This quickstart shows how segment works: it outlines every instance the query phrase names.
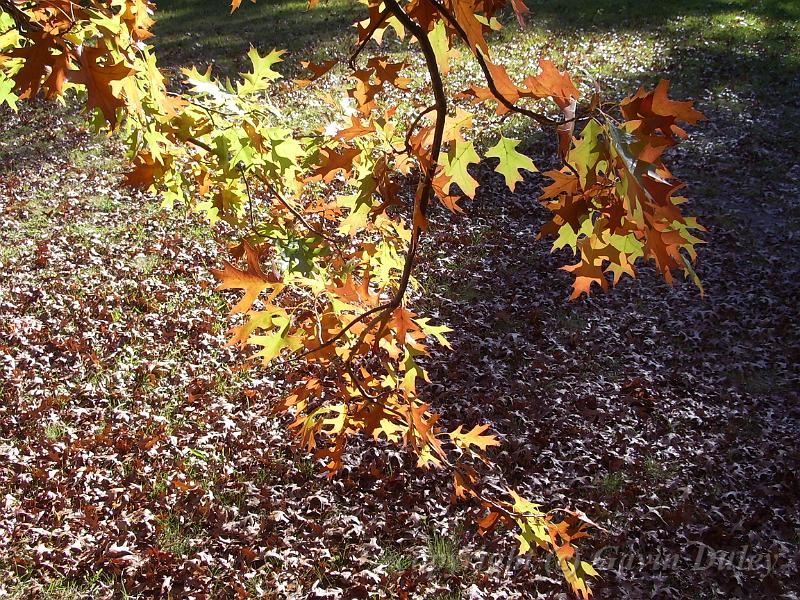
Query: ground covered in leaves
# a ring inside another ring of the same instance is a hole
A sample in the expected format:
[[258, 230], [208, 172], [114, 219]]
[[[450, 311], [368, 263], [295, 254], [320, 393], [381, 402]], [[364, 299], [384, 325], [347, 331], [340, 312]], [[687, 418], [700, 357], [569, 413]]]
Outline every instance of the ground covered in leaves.
[[[606, 294], [568, 304], [569, 276], [556, 268], [570, 259], [534, 237], [546, 214], [533, 201], [544, 179], [533, 175], [510, 196], [487, 167], [480, 174], [483, 187], [462, 218], [436, 213], [424, 256], [420, 307], [454, 329], [453, 350], [429, 359], [431, 401], [452, 421], [490, 422], [506, 443], [495, 457], [511, 481], [547, 506], [577, 506], [606, 528], [583, 547], [603, 575], [594, 587], [600, 598], [797, 598], [800, 533], [800, 403], [797, 245], [800, 240], [800, 49], [793, 19], [729, 4], [727, 12], [650, 15], [663, 21], [643, 29], [607, 26], [602, 8], [583, 30], [553, 9], [542, 17], [563, 44], [534, 29], [530, 44], [594, 74], [612, 89], [629, 91], [649, 76], [672, 75], [681, 95], [694, 96], [710, 118], [672, 158], [698, 214], [710, 229], [698, 266], [708, 294], [703, 300], [689, 283], [671, 289], [649, 273]], [[0, 598], [178, 598], [552, 598], [566, 591], [552, 563], [516, 561], [512, 537], [474, 535], [472, 507], [449, 505], [450, 482], [416, 470], [403, 451], [365, 443], [350, 452], [344, 473], [327, 482], [308, 456], [296, 451], [269, 407], [281, 388], [281, 373], [243, 370], [243, 357], [223, 348], [227, 299], [214, 291], [208, 268], [219, 266], [226, 238], [189, 213], [159, 211], [158, 200], [118, 186], [122, 160], [113, 140], [97, 138], [69, 111], [38, 104], [0, 117]], [[526, 148], [544, 171], [553, 143], [530, 134]], [[524, 44], [507, 39], [508, 57], [524, 69]]]

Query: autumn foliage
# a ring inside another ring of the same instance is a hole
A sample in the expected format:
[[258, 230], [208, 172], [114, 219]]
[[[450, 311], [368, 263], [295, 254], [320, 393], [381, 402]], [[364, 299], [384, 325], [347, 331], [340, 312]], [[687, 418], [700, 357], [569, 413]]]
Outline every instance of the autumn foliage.
[[[670, 283], [677, 271], [701, 285], [693, 268], [699, 223], [681, 212], [680, 183], [663, 163], [663, 153], [687, 135], [682, 128], [703, 118], [690, 103], [669, 99], [667, 80], [616, 103], [603, 100], [598, 89], [583, 95], [576, 80], [543, 57], [536, 72], [516, 81], [493, 54], [486, 35], [500, 27], [496, 15], [506, 0], [364, 0], [366, 13], [349, 64], [350, 84], [339, 98], [317, 90], [314, 84], [338, 63], [306, 64], [308, 77], [287, 83], [275, 69], [283, 52], [248, 52], [251, 68], [236, 81], [218, 80], [210, 70], [184, 69], [182, 82], [167, 82], [148, 43], [154, 7], [148, 0], [0, 0], [0, 102], [13, 106], [21, 99], [79, 94], [98, 126], [116, 131], [127, 143], [132, 164], [125, 183], [159, 191], [167, 207], [179, 201], [205, 213], [210, 221], [223, 220], [241, 232], [229, 262], [216, 272], [220, 289], [241, 290], [229, 344], [251, 350], [254, 363], [281, 367], [292, 388], [275, 409], [291, 417], [290, 430], [335, 475], [352, 436], [365, 436], [402, 445], [415, 454], [419, 467], [440, 469], [453, 479], [453, 499], [471, 501], [484, 510], [476, 525], [483, 533], [503, 523], [518, 536], [521, 554], [539, 548], [554, 554], [573, 591], [588, 598], [592, 566], [578, 559], [574, 544], [592, 523], [582, 512], [543, 509], [511, 488], [498, 497], [482, 483], [493, 467], [489, 450], [500, 443], [487, 425], [447, 427], [425, 399], [423, 383], [428, 377], [420, 362], [434, 342], [446, 346], [449, 328], [413, 311], [406, 297], [418, 285], [412, 273], [431, 209], [437, 203], [456, 213], [464, 196], [472, 198], [480, 185], [469, 169], [481, 160], [470, 133], [473, 105], [491, 105], [498, 115], [515, 115], [552, 130], [561, 168], [543, 173], [552, 180], [539, 199], [553, 215], [539, 235], [555, 237], [553, 248], [571, 247], [578, 262], [562, 267], [574, 276], [572, 299], [636, 275], [637, 265], [650, 262]], [[511, 190], [537, 165], [518, 150], [519, 141], [501, 136], [484, 154], [500, 161], [495, 168]], [[419, 47], [428, 71], [424, 82], [411, 75], [408, 62], [365, 53], [389, 32]], [[483, 82], [448, 98], [444, 81], [456, 48], [470, 53], [484, 74]], [[309, 127], [273, 99], [277, 93], [300, 93], [325, 103], [332, 118]], [[521, 0], [511, 0], [520, 23], [529, 14]]]

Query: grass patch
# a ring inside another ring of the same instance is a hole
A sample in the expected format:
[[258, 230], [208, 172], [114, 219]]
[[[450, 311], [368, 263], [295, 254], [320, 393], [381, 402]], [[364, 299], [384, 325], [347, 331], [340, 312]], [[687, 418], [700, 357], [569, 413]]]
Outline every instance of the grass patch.
[[449, 574], [455, 574], [461, 572], [464, 566], [459, 556], [458, 550], [459, 546], [458, 540], [453, 536], [445, 536], [435, 533], [428, 539], [428, 554], [433, 564], [438, 571]]
[[113, 212], [120, 208], [120, 204], [110, 197], [105, 195], [97, 195], [88, 197], [88, 200], [93, 209], [103, 213], [108, 213]]
[[297, 466], [299, 471], [303, 478], [308, 479], [312, 479], [316, 474], [316, 465], [314, 461], [308, 458], [303, 458], [297, 462]]
[[[800, 44], [800, 4], [776, 0], [754, 3], [747, 0], [680, 0], [652, 5], [631, 0], [599, 0], [588, 3], [581, 0], [541, 0], [524, 31], [519, 29], [509, 9], [500, 19], [507, 26], [495, 39], [499, 54], [512, 71], [533, 67], [532, 56], [544, 54], [558, 61], [572, 62], [575, 47], [581, 47], [581, 63], [593, 76], [616, 76], [630, 72], [630, 59], [636, 59], [636, 72], [647, 73], [646, 66], [654, 62], [658, 49], [655, 42], [664, 36], [682, 40], [684, 47], [705, 47], [683, 71], [677, 83], [696, 90], [694, 79], [706, 71], [722, 83], [744, 67], [752, 84], [759, 84], [765, 78], [781, 77], [789, 81], [800, 63], [800, 53], [789, 51]], [[172, 65], [213, 62], [226, 75], [243, 66], [243, 57], [251, 43], [265, 50], [284, 47], [290, 51], [286, 65], [290, 72], [297, 71], [297, 60], [344, 57], [356, 38], [352, 24], [367, 14], [359, 4], [348, 0], [329, 0], [312, 10], [306, 10], [306, 0], [273, 0], [244, 5], [231, 16], [227, 3], [214, 0], [165, 0], [159, 4], [154, 41], [162, 59]], [[711, 73], [709, 57], [727, 68]]]
[[462, 592], [459, 590], [451, 590], [446, 592], [438, 592], [434, 594], [431, 598], [431, 600], [462, 600], [463, 596]]
[[645, 478], [651, 481], [656, 482], [664, 481], [675, 472], [653, 456], [648, 456], [644, 459], [642, 467]]
[[609, 496], [613, 496], [620, 493], [624, 487], [626, 482], [624, 474], [620, 472], [612, 472], [600, 478], [598, 485], [603, 494]]
[[379, 563], [386, 566], [386, 571], [389, 573], [394, 573], [404, 571], [412, 567], [415, 561], [414, 561], [413, 557], [403, 552], [401, 549], [393, 547], [388, 547], [383, 550]]
[[777, 370], [769, 369], [758, 370], [745, 373], [730, 371], [726, 372], [726, 378], [735, 386], [745, 393], [752, 396], [767, 396], [779, 392], [783, 384], [784, 379]]
[[68, 432], [67, 428], [63, 424], [55, 422], [49, 422], [45, 427], [45, 435], [48, 439], [52, 441], [56, 441], [66, 436]]
[[122, 164], [115, 154], [110, 152], [100, 152], [97, 147], [86, 149], [79, 148], [71, 151], [68, 156], [70, 161], [74, 167], [84, 170], [94, 170], [108, 172], [116, 171]]
[[164, 0], [158, 4], [155, 42], [161, 61], [167, 66], [182, 66], [188, 63], [213, 64], [220, 72], [229, 75], [242, 68], [244, 57], [251, 43], [263, 52], [275, 48], [290, 50], [286, 66], [290, 72], [299, 72], [299, 59], [313, 60], [323, 56], [345, 55], [356, 31], [350, 26], [365, 15], [363, 6], [349, 0], [328, 0], [313, 10], [307, 10], [307, 0], [271, 0], [254, 4], [248, 3], [231, 15], [229, 2], [215, 0]]
[[17, 245], [12, 246], [11, 245], [7, 246], [0, 246], [0, 263], [10, 263], [23, 253], [23, 248]]
[[162, 550], [169, 552], [182, 557], [186, 556], [195, 549], [192, 538], [195, 531], [195, 527], [183, 523], [180, 517], [176, 513], [171, 513], [160, 522], [159, 544]]
[[134, 267], [143, 275], [150, 275], [158, 266], [164, 262], [160, 256], [156, 254], [141, 254], [134, 257], [133, 262]]
[[[100, 570], [82, 579], [63, 577], [56, 578], [39, 588], [38, 592], [34, 591], [31, 574], [23, 575], [8, 591], [8, 600], [26, 600], [33, 598], [40, 600], [81, 600], [94, 597], [98, 591], [98, 583], [106, 578]], [[118, 597], [126, 599], [130, 597], [126, 594]]]
[[51, 227], [51, 217], [46, 213], [44, 209], [40, 207], [36, 207], [24, 221], [22, 229], [23, 237], [20, 239], [29, 238], [40, 238], [45, 237], [50, 233]]

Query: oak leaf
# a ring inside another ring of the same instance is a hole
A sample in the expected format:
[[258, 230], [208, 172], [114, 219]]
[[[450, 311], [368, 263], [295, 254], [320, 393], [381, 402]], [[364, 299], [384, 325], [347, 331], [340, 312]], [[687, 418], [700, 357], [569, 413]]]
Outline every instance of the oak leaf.
[[500, 444], [495, 435], [490, 434], [484, 435], [484, 433], [489, 427], [488, 423], [482, 425], [478, 425], [468, 432], [462, 432], [463, 426], [459, 425], [456, 429], [450, 432], [449, 435], [453, 442], [465, 449], [469, 449], [471, 446], [475, 446], [484, 451], [491, 446], [499, 446]]
[[362, 152], [357, 148], [344, 146], [339, 153], [335, 149], [325, 148], [320, 149], [320, 155], [321, 159], [320, 164], [313, 174], [312, 180], [317, 180], [321, 179], [326, 182], [330, 182], [333, 179], [337, 172], [341, 171], [347, 174], [353, 169], [353, 164], [355, 160]]
[[454, 184], [458, 185], [462, 192], [470, 198], [474, 198], [478, 183], [468, 172], [467, 167], [471, 164], [476, 164], [480, 161], [480, 157], [475, 150], [472, 141], [466, 142], [460, 141], [456, 141], [452, 146], [446, 157], [444, 157], [445, 163], [444, 172], [450, 179], [450, 183], [446, 186], [449, 192]]
[[486, 157], [491, 157], [498, 158], [500, 162], [494, 169], [504, 177], [507, 185], [513, 193], [517, 183], [523, 180], [520, 170], [524, 169], [533, 172], [538, 172], [534, 162], [528, 157], [515, 150], [521, 141], [509, 138], [501, 137], [500, 141], [486, 153]]
[[274, 275], [266, 276], [261, 268], [259, 255], [251, 245], [245, 242], [244, 248], [247, 264], [247, 270], [242, 270], [224, 260], [224, 268], [220, 270], [212, 269], [212, 273], [220, 282], [216, 289], [220, 290], [231, 289], [245, 289], [245, 296], [231, 309], [230, 314], [248, 311], [262, 291], [278, 282]]
[[99, 108], [107, 122], [113, 127], [117, 122], [116, 109], [124, 108], [126, 103], [119, 89], [115, 90], [112, 84], [121, 81], [133, 73], [133, 69], [122, 62], [112, 63], [107, 49], [85, 47], [80, 54], [79, 60], [80, 70], [68, 72], [69, 81], [85, 85], [87, 92], [87, 108]]
[[312, 77], [305, 79], [294, 80], [296, 84], [301, 87], [306, 87], [329, 72], [338, 62], [336, 59], [331, 59], [318, 64], [310, 61], [302, 61], [301, 63], [304, 68], [312, 72]]

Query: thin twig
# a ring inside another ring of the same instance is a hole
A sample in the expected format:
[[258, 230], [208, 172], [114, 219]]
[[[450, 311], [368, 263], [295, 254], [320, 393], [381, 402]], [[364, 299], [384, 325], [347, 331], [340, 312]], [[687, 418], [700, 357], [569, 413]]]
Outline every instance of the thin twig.
[[[566, 121], [557, 121], [543, 114], [516, 105], [503, 95], [498, 89], [489, 68], [485, 58], [478, 48], [473, 54], [482, 70], [488, 86], [492, 93], [499, 102], [510, 111], [525, 115], [543, 125], [552, 126], [562, 125]], [[470, 44], [469, 36], [457, 20], [447, 8], [437, 0], [428, 0], [453, 27], [467, 44]]]
[[245, 185], [246, 193], [248, 198], [249, 220], [251, 229], [254, 233], [258, 233], [257, 232], [254, 221], [253, 206], [254, 201], [250, 191], [249, 182], [245, 174], [245, 168], [243, 164], [239, 163], [237, 167], [240, 173], [240, 175]]
[[[433, 180], [437, 167], [442, 145], [445, 122], [447, 114], [447, 100], [435, 53], [426, 33], [418, 23], [400, 7], [396, 0], [385, 0], [386, 5], [418, 42], [423, 53], [430, 78], [435, 100], [435, 109], [437, 114], [434, 133], [434, 138], [431, 146], [430, 159], [422, 190], [418, 198], [420, 211], [423, 216], [425, 216], [433, 189]], [[414, 230], [416, 235], [412, 234], [412, 243], [419, 235], [419, 227], [415, 225]]]
[[349, 65], [353, 71], [357, 70], [356, 67], [355, 62], [358, 56], [380, 26], [382, 25], [386, 18], [391, 12], [387, 7], [380, 14], [378, 19], [370, 28], [366, 33], [365, 36], [351, 55], [348, 60]]
[[335, 335], [323, 343], [314, 348], [310, 349], [295, 357], [292, 357], [292, 360], [298, 360], [304, 357], [324, 349], [330, 346], [340, 339], [356, 324], [362, 321], [371, 315], [386, 309], [392, 305], [394, 300], [386, 303], [372, 308], [359, 315], [352, 320]]
[[415, 129], [419, 123], [422, 118], [427, 114], [436, 109], [436, 105], [431, 105], [417, 115], [414, 120], [409, 127], [406, 134], [404, 143], [406, 150], [407, 154], [412, 155], [412, 149], [410, 146], [410, 139]]
[[[375, 324], [379, 322], [384, 323], [388, 322], [389, 312], [383, 312], [383, 313], [376, 315], [364, 328], [355, 344], [351, 348], [347, 359], [346, 359], [345, 364], [349, 366], [356, 355], [357, 349], [364, 341], [367, 334]], [[378, 335], [382, 331], [384, 324], [378, 331]], [[379, 341], [376, 337], [376, 343]]]
[[254, 173], [254, 175], [261, 183], [265, 185], [270, 193], [285, 207], [309, 230], [332, 244], [336, 247], [337, 243], [336, 240], [329, 238], [326, 234], [309, 223], [302, 214], [287, 201], [274, 187], [269, 180], [258, 173]]
[[[352, 367], [348, 365], [347, 369], [353, 381], [356, 385], [363, 398], [372, 404], [377, 405], [398, 417], [405, 420], [408, 417], [397, 410], [387, 405], [381, 401], [380, 396], [376, 396], [369, 393], [365, 388]], [[383, 395], [388, 395], [394, 392], [395, 390], [388, 389], [390, 390], [384, 390]]]

